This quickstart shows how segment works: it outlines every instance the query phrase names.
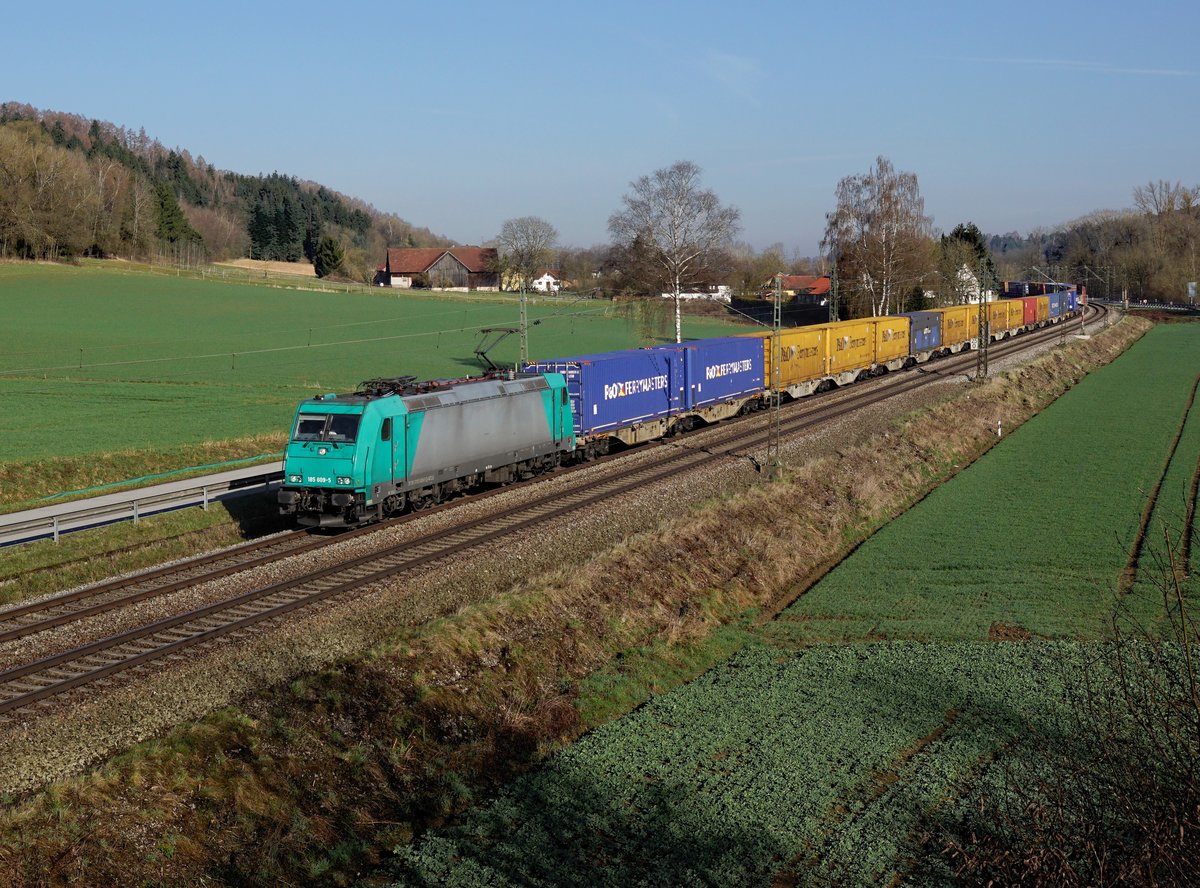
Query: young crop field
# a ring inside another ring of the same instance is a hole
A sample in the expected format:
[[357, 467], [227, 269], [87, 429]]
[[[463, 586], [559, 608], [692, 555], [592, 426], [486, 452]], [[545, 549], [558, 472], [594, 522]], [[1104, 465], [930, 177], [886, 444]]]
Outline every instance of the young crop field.
[[[953, 821], [966, 813], [956, 801], [962, 783], [1000, 744], [1020, 733], [1029, 718], [1044, 730], [1059, 722], [1064, 672], [1044, 666], [1077, 660], [1079, 645], [960, 643], [936, 646], [905, 642], [873, 645], [827, 645], [789, 655], [767, 645], [752, 645], [690, 685], [652, 700], [627, 718], [603, 727], [509, 788], [499, 799], [413, 847], [400, 849], [399, 885], [455, 886], [544, 885], [886, 885], [909, 858], [921, 852], [921, 820], [930, 812]], [[948, 881], [949, 869], [931, 861], [919, 881]]]
[[[0, 306], [6, 321], [0, 328], [0, 397], [7, 406], [0, 420], [7, 447], [0, 463], [132, 449], [170, 448], [182, 444], [285, 431], [297, 401], [321, 392], [349, 390], [363, 379], [380, 376], [457, 377], [481, 372], [474, 353], [483, 327], [516, 326], [519, 312], [513, 294], [414, 294], [381, 289], [364, 292], [321, 292], [121, 270], [120, 266], [89, 264], [79, 267], [0, 264]], [[549, 300], [531, 297], [529, 343], [531, 357], [548, 357], [634, 347], [666, 333], [659, 321], [637, 316], [636, 309], [602, 300]], [[719, 321], [686, 318], [685, 336], [714, 336], [746, 329]], [[519, 355], [515, 333], [490, 354], [497, 364], [511, 366]]]
[[[873, 538], [720, 666], [591, 734], [453, 825], [399, 850], [398, 885], [630, 884], [783, 885], [951, 884], [954, 872], [942, 854], [948, 837], [980, 828], [981, 793], [1010, 794], [1013, 773], [1040, 782], [1041, 742], [1069, 748], [1102, 726], [1077, 722], [1079, 694], [1114, 694], [1161, 670], [1118, 674], [1112, 665], [1114, 615], [1128, 631], [1155, 633], [1162, 612], [1164, 572], [1145, 551], [1133, 586], [1124, 580], [1152, 491], [1160, 491], [1147, 544], [1168, 524], [1178, 542], [1196, 476], [1200, 429], [1192, 402], [1200, 324], [1156, 327], [1117, 361], [1093, 375]], [[1183, 653], [1167, 646], [1171, 663]]]
[[[1043, 637], [1094, 638], [1109, 634], [1121, 575], [1134, 543], [1147, 499], [1161, 476], [1173, 441], [1185, 416], [1197, 369], [1193, 358], [1200, 336], [1197, 325], [1158, 326], [1115, 363], [1091, 375], [955, 479], [867, 541], [843, 568], [833, 572], [786, 612], [773, 631], [794, 641], [985, 639], [993, 628], [1018, 628]], [[1162, 489], [1158, 518], [1177, 528], [1184, 518], [1185, 480], [1190, 485], [1200, 444], [1200, 423], [1194, 418], [1185, 426], [1172, 471]], [[1137, 595], [1122, 596], [1121, 604], [1146, 621], [1160, 611], [1160, 594], [1152, 582]], [[1150, 531], [1150, 539], [1161, 539], [1161, 524]]]

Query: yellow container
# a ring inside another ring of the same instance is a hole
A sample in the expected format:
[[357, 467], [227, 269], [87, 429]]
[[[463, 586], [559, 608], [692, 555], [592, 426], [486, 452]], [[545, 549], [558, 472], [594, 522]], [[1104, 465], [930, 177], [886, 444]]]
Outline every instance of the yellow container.
[[[827, 352], [828, 330], [824, 324], [783, 330], [780, 335], [781, 354], [780, 386], [786, 388], [824, 377]], [[772, 384], [772, 337], [770, 333], [758, 332], [749, 335], [763, 339], [765, 359], [764, 364], [766, 378], [764, 388], [769, 389]]]
[[997, 300], [986, 305], [990, 335], [995, 337], [1011, 329], [1010, 318], [1011, 302], [1021, 306], [1018, 300]]
[[829, 324], [827, 328], [829, 332], [827, 371], [831, 376], [869, 368], [873, 363], [877, 348], [877, 322], [873, 319], [857, 319]]
[[876, 333], [876, 349], [875, 358], [876, 362], [881, 364], [907, 357], [910, 345], [910, 318], [898, 316], [886, 316], [875, 319]]
[[1010, 303], [1008, 321], [1010, 330], [1018, 330], [1024, 326], [1024, 307], [1019, 300], [1006, 299], [1005, 301]]
[[1037, 321], [1041, 322], [1049, 320], [1049, 297], [1044, 295], [1035, 298], [1037, 307], [1036, 312]]
[[947, 348], [959, 345], [978, 337], [978, 305], [961, 305], [937, 309], [933, 310], [942, 314], [942, 347]]
[[[785, 389], [825, 377], [868, 370], [875, 364], [901, 359], [907, 356], [909, 345], [909, 318], [888, 316], [814, 325], [784, 330], [780, 333], [781, 361], [780, 386]], [[764, 347], [765, 388], [770, 388], [772, 381], [772, 345], [770, 333], [756, 332], [748, 335], [762, 338]]]

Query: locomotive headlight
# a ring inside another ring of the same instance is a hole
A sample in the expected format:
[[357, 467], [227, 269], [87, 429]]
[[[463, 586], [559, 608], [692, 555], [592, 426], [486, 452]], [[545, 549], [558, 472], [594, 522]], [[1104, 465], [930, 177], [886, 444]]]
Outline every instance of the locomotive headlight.
[[302, 474], [289, 474], [288, 479], [289, 483], [302, 483], [303, 478]]
[[337, 483], [340, 485], [349, 485], [353, 484], [353, 477], [339, 476], [337, 479]]

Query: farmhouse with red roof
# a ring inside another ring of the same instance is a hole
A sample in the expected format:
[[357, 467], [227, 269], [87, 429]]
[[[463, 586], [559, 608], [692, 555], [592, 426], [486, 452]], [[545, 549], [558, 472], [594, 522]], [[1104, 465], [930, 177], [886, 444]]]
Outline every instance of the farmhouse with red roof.
[[782, 281], [782, 290], [784, 295], [793, 296], [805, 296], [823, 299], [829, 295], [831, 287], [831, 280], [829, 276], [822, 275], [818, 276], [808, 275], [784, 275]]
[[467, 246], [447, 248], [391, 248], [387, 250], [385, 264], [378, 269], [376, 281], [380, 286], [403, 287], [423, 287], [458, 290], [497, 289], [499, 282], [497, 249]]

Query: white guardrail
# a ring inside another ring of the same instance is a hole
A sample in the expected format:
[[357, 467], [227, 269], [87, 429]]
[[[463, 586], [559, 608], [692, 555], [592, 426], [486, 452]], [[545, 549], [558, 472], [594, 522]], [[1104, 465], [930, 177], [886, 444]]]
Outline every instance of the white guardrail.
[[281, 484], [283, 463], [279, 461], [219, 473], [207, 476], [166, 483], [18, 512], [0, 515], [0, 547], [41, 539], [53, 539], [56, 543], [62, 534], [126, 520], [138, 521], [142, 517], [162, 512], [197, 506], [207, 510], [209, 503], [271, 490]]

